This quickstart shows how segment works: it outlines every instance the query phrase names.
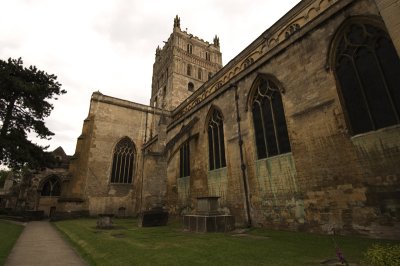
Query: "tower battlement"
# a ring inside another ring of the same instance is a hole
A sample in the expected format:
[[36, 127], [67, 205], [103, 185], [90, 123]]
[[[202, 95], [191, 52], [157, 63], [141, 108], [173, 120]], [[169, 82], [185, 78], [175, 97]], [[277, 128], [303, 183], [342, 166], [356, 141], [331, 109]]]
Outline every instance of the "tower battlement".
[[174, 19], [173, 30], [168, 39], [162, 47], [156, 47], [155, 61], [153, 65], [152, 92], [150, 105], [167, 110], [172, 110], [175, 108], [194, 91], [198, 88], [222, 67], [222, 55], [220, 51], [219, 39], [216, 35], [212, 43], [204, 40], [186, 31], [182, 31], [180, 27], [180, 19], [177, 15]]

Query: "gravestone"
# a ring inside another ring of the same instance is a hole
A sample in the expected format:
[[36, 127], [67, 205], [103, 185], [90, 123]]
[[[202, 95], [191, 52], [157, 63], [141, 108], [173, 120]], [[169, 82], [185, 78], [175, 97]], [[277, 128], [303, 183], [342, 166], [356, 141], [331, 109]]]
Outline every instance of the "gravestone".
[[98, 215], [97, 224], [97, 228], [102, 229], [110, 229], [114, 228], [114, 227], [112, 219], [114, 216], [114, 214], [100, 214]]
[[138, 225], [140, 227], [147, 227], [162, 226], [166, 226], [168, 221], [168, 212], [166, 211], [161, 207], [155, 207], [150, 210], [146, 211], [142, 211], [139, 216]]

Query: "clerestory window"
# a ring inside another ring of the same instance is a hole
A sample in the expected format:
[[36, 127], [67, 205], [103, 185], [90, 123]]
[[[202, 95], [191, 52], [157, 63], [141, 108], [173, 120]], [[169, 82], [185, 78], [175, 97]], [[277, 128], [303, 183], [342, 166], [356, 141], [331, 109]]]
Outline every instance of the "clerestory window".
[[252, 106], [253, 120], [257, 151], [257, 158], [260, 159], [269, 157], [290, 152], [291, 150], [283, 106], [281, 95], [281, 93], [277, 85], [269, 79], [261, 78], [255, 83], [255, 92], [253, 98]]
[[342, 27], [336, 40], [333, 61], [334, 70], [340, 86], [341, 98], [346, 111], [348, 125], [352, 135], [368, 132], [400, 123], [400, 61], [392, 42], [384, 27], [365, 19], [361, 20], [354, 19]]
[[205, 55], [207, 61], [210, 61], [210, 53], [208, 52], [206, 52]]
[[122, 184], [127, 184], [132, 183], [133, 173], [134, 175], [135, 152], [135, 148], [134, 144], [128, 137], [124, 137], [119, 141], [114, 150], [112, 167], [111, 178], [111, 183]]
[[221, 168], [226, 166], [225, 152], [224, 145], [224, 136], [223, 123], [222, 114], [216, 109], [212, 110], [212, 114], [208, 123], [208, 129], [209, 163], [209, 169], [212, 170]]
[[190, 154], [189, 143], [187, 140], [180, 148], [180, 177], [183, 177], [190, 176]]
[[187, 44], [187, 52], [190, 54], [192, 54], [192, 50], [193, 50], [192, 44]]

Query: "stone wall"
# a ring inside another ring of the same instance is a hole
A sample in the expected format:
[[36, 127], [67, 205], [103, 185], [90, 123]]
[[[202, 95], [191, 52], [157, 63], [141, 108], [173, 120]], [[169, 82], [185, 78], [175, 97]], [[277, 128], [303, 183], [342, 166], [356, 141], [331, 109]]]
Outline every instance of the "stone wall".
[[[400, 125], [394, 126], [354, 136], [350, 132], [334, 72], [330, 63], [332, 41], [338, 29], [349, 17], [362, 16], [388, 26], [398, 52], [399, 49], [397, 23], [393, 16], [399, 1], [392, 1], [386, 6], [383, 1], [363, 0], [306, 0], [301, 2], [251, 44], [224, 68], [192, 94], [186, 91], [188, 81], [183, 65], [197, 59], [175, 49], [185, 50], [182, 42], [167, 53], [173, 37], [160, 53], [165, 52], [166, 58], [161, 58], [153, 79], [152, 104], [156, 95], [168, 97], [169, 107], [179, 106], [171, 112], [109, 97], [98, 93], [93, 94], [88, 118], [84, 123], [82, 135], [78, 138], [75, 159], [70, 168], [72, 178], [64, 196], [85, 199], [81, 204], [93, 214], [108, 212], [116, 214], [121, 207], [130, 215], [159, 206], [167, 207], [170, 213], [178, 215], [195, 212], [197, 197], [220, 196], [220, 211], [235, 216], [236, 226], [256, 226], [329, 233], [333, 230], [340, 233], [352, 233], [383, 237], [400, 237], [400, 167]], [[255, 81], [262, 75], [273, 77], [280, 88], [291, 148], [290, 152], [258, 161], [251, 104]], [[114, 146], [124, 135], [132, 139], [136, 147], [136, 169], [133, 183], [128, 185], [110, 185], [110, 173]], [[224, 143], [226, 167], [211, 171], [209, 165], [207, 124], [211, 111], [219, 109], [223, 117]], [[190, 148], [190, 177], [179, 177], [179, 149], [187, 140]], [[171, 73], [163, 81], [169, 84], [165, 95], [159, 95], [154, 83], [168, 65], [172, 66]]]
[[[231, 80], [237, 87], [241, 130], [241, 137], [239, 134], [236, 113], [234, 86], [226, 86], [218, 93], [194, 107], [187, 115], [174, 114], [179, 120], [169, 127], [168, 139], [172, 139], [189, 120], [195, 116], [200, 119], [190, 133], [199, 135], [190, 143], [191, 161], [191, 173], [189, 181], [177, 180], [179, 153], [174, 154], [176, 158], [169, 160], [174, 164], [168, 172], [169, 195], [179, 194], [167, 200], [172, 210], [181, 210], [180, 204], [187, 204], [187, 194], [192, 198], [192, 209], [196, 197], [214, 194], [221, 195], [221, 206], [235, 215], [238, 224], [246, 224], [246, 196], [250, 203], [250, 217], [253, 225], [289, 229], [297, 229], [329, 233], [334, 229], [339, 232], [365, 234], [383, 237], [400, 236], [399, 193], [400, 127], [396, 126], [353, 137], [349, 133], [334, 74], [327, 64], [331, 42], [336, 30], [347, 17], [362, 15], [376, 19], [379, 13], [374, 1], [361, 0], [357, 1], [341, 1], [284, 41], [263, 57], [246, 73]], [[291, 153], [262, 160], [257, 160], [251, 109], [248, 105], [248, 99], [251, 88], [259, 73], [272, 75], [281, 83], [284, 93], [282, 97], [291, 146]], [[213, 106], [219, 107], [224, 117], [225, 146], [227, 166], [216, 173], [208, 171], [208, 154], [206, 122], [207, 113]], [[239, 142], [242, 137], [244, 160], [242, 173]], [[244, 183], [248, 183], [248, 195], [245, 194]], [[190, 194], [186, 191], [190, 182]], [[175, 148], [179, 150], [179, 142]], [[181, 111], [188, 110], [182, 107]]]
[[[141, 150], [144, 142], [150, 139], [150, 132], [152, 129], [152, 122], [158, 121], [162, 111], [154, 108], [106, 96], [99, 93], [93, 93], [88, 119], [85, 120], [82, 134], [78, 140], [76, 151], [76, 158], [72, 163], [70, 170], [72, 173], [72, 179], [67, 194], [63, 197], [72, 199], [81, 198], [85, 200], [84, 205], [92, 216], [101, 213], [113, 213], [117, 215], [119, 210], [124, 208], [126, 215], [136, 215], [138, 206], [138, 197], [139, 199], [142, 171], [142, 162], [143, 158]], [[135, 146], [134, 167], [133, 180], [131, 184], [113, 184], [110, 180], [112, 166], [114, 147], [123, 137], [127, 137], [132, 140]], [[65, 206], [63, 211], [69, 211], [72, 205], [67, 200], [61, 205]]]

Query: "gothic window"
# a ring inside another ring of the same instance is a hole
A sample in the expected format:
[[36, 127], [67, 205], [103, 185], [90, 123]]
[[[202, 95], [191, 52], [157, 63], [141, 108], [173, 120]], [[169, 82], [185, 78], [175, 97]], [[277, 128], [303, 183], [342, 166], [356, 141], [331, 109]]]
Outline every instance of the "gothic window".
[[358, 21], [356, 20], [344, 26], [338, 36], [335, 51], [335, 56], [333, 56], [335, 73], [340, 85], [340, 89], [342, 98], [346, 111], [347, 118], [352, 135], [363, 133], [370, 131], [375, 130], [400, 123], [400, 61], [392, 42], [385, 30], [377, 27], [368, 21]]
[[218, 169], [226, 166], [225, 154], [224, 143], [224, 135], [222, 115], [218, 110], [214, 109], [208, 123], [208, 128], [209, 164], [210, 170]]
[[210, 61], [210, 53], [208, 52], [205, 53], [206, 59], [208, 61]]
[[181, 146], [180, 151], [180, 177], [183, 177], [190, 176], [190, 159], [189, 142], [187, 141]]
[[202, 77], [202, 69], [200, 68], [198, 68], [198, 79], [200, 79], [201, 81]]
[[276, 84], [269, 79], [262, 78], [255, 83], [256, 87], [252, 104], [253, 121], [254, 127], [257, 150], [257, 158], [260, 159], [286, 153], [291, 151], [287, 128], [280, 90], [279, 89]]
[[188, 85], [188, 90], [190, 91], [194, 91], [194, 84], [191, 82], [189, 82]]
[[154, 107], [157, 107], [157, 95], [154, 99]]
[[111, 183], [126, 184], [132, 183], [132, 179], [134, 172], [135, 154], [135, 150], [134, 143], [127, 137], [125, 137], [119, 141], [114, 150], [112, 167], [111, 178]]
[[193, 44], [187, 44], [187, 52], [190, 54], [192, 54], [192, 48], [193, 50], [192, 45]]
[[61, 192], [61, 185], [59, 180], [56, 176], [53, 176], [48, 179], [48, 181], [47, 179], [43, 185], [41, 192], [41, 196], [60, 196]]
[[187, 75], [190, 76], [191, 76], [192, 72], [192, 67], [189, 63], [187, 66]]

